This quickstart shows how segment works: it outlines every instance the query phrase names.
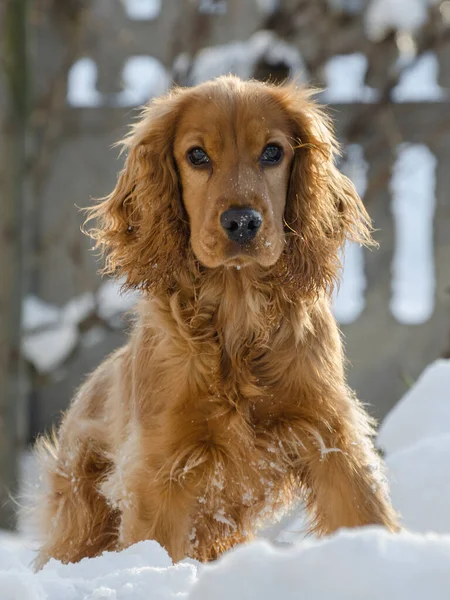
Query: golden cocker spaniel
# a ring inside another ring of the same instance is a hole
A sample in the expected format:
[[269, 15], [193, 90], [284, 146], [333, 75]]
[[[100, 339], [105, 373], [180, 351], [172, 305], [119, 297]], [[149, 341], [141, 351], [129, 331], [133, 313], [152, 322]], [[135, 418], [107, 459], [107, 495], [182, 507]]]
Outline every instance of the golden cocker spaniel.
[[398, 520], [390, 504], [380, 462], [372, 444], [372, 423], [345, 383], [341, 338], [330, 308], [330, 293], [340, 271], [339, 252], [346, 239], [370, 244], [370, 220], [351, 182], [334, 166], [337, 147], [329, 120], [311, 98], [311, 93], [292, 84], [277, 86], [225, 76], [189, 89], [178, 88], [143, 108], [142, 117], [123, 143], [129, 154], [114, 191], [89, 211], [98, 224], [90, 233], [106, 256], [105, 273], [126, 277], [126, 287], [143, 290], [129, 342], [111, 356], [82, 384], [54, 440], [40, 439], [37, 451], [46, 474], [47, 489], [38, 509], [45, 538], [37, 561], [41, 566], [52, 556], [66, 563], [148, 539], [157, 540], [176, 561], [188, 556], [204, 561], [213, 559], [236, 544], [250, 539], [261, 519], [302, 496], [309, 511], [311, 530], [323, 535], [343, 526], [382, 524], [395, 531]]

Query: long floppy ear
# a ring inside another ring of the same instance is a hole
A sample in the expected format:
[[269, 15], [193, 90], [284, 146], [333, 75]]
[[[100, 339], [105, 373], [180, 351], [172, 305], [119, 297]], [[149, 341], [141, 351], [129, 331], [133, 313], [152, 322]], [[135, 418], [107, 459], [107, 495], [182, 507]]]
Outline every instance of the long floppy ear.
[[295, 87], [291, 84], [276, 90], [277, 99], [283, 106], [289, 118], [293, 133], [292, 145], [294, 152], [285, 211], [285, 223], [287, 243], [283, 259], [285, 272], [290, 274], [290, 283], [296, 286], [300, 294], [315, 297], [324, 290], [330, 292], [338, 279], [341, 266], [340, 254], [347, 239], [367, 245], [373, 244], [371, 236], [371, 220], [351, 181], [336, 168], [335, 160], [339, 150], [330, 121], [321, 108], [311, 100], [312, 91]]
[[173, 155], [173, 144], [177, 116], [183, 90], [174, 90], [164, 97], [153, 101], [143, 109], [140, 119], [133, 127], [129, 135], [119, 144], [128, 152], [124, 167], [119, 176], [115, 189], [95, 206], [87, 210], [88, 216], [87, 221], [96, 220], [96, 227], [87, 232], [96, 242], [96, 247], [105, 255], [105, 266], [102, 273], [125, 278], [125, 287], [147, 289], [167, 288], [173, 285], [174, 276], [184, 268], [189, 247], [189, 231], [182, 205], [177, 171]]

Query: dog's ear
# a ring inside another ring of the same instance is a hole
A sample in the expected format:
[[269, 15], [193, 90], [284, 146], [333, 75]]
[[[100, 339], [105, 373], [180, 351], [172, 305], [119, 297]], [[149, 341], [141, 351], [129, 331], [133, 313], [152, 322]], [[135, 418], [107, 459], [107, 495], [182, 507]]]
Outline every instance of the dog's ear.
[[370, 218], [351, 181], [337, 169], [335, 162], [338, 150], [331, 123], [324, 111], [311, 99], [312, 92], [289, 85], [278, 89], [278, 98], [287, 113], [292, 131], [293, 158], [285, 210], [286, 247], [284, 261], [303, 293], [315, 296], [323, 290], [331, 291], [338, 277], [341, 265], [340, 254], [347, 239], [367, 245], [372, 244]]
[[153, 289], [170, 286], [174, 275], [182, 269], [186, 259], [185, 255], [189, 246], [189, 229], [183, 210], [177, 171], [173, 155], [173, 143], [177, 118], [183, 90], [175, 90], [164, 97], [153, 101], [143, 109], [140, 119], [125, 139], [119, 143], [127, 153], [125, 164], [112, 193], [88, 210], [87, 222], [95, 218], [96, 226], [86, 232], [96, 241], [96, 246], [105, 256], [104, 273], [125, 278], [125, 287], [132, 288]]

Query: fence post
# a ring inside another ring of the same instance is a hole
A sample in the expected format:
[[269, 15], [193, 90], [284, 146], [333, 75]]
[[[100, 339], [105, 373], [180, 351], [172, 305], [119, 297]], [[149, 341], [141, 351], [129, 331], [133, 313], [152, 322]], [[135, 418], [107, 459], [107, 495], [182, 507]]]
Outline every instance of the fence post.
[[26, 121], [28, 109], [26, 35], [27, 0], [5, 0], [0, 6], [0, 40], [2, 61], [0, 79], [0, 131], [0, 204], [1, 208], [0, 229], [0, 425], [0, 528], [14, 528], [16, 523], [13, 499], [17, 492], [18, 460], [23, 434], [19, 429], [20, 413], [24, 405], [24, 384], [20, 355], [20, 333], [21, 303], [23, 280], [22, 231], [21, 224], [26, 163]]

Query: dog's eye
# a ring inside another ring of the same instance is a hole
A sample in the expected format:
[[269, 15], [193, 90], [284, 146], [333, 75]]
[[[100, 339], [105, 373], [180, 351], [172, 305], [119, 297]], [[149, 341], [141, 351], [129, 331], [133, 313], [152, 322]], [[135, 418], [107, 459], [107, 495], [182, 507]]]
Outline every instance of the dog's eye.
[[197, 166], [208, 164], [210, 160], [206, 152], [200, 147], [195, 147], [187, 152], [187, 156], [189, 161], [192, 165]]
[[283, 156], [283, 151], [281, 147], [277, 145], [273, 144], [268, 144], [265, 148], [260, 157], [260, 161], [264, 164], [271, 165], [278, 164], [281, 160]]

